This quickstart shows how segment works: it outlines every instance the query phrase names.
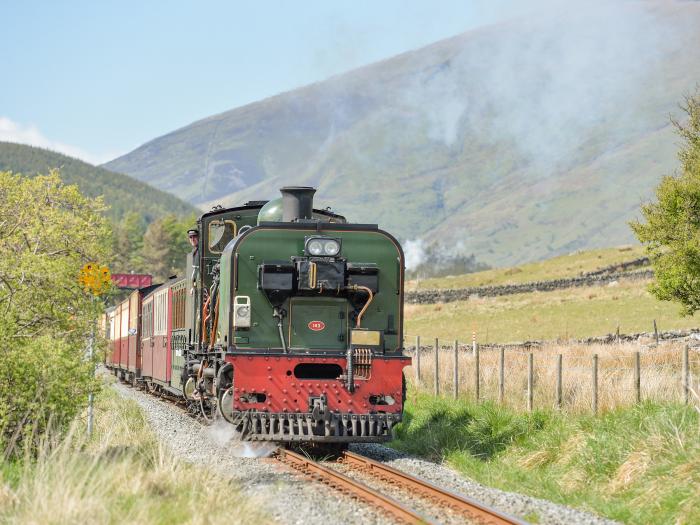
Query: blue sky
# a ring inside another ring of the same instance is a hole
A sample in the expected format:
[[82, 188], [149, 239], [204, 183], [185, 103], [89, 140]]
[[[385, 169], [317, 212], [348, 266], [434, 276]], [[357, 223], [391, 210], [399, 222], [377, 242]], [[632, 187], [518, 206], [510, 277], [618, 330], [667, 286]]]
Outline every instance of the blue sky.
[[30, 143], [71, 154], [94, 162], [104, 162], [145, 142], [201, 118], [304, 85], [516, 14], [526, 3], [507, 0], [376, 1], [206, 1], [134, 2], [24, 1], [0, 0], [0, 23], [2, 27], [0, 101], [0, 140]]

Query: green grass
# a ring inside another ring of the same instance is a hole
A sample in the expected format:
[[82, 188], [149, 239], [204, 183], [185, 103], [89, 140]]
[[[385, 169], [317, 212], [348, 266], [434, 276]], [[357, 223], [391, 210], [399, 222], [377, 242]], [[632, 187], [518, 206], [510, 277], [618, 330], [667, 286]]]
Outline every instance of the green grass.
[[697, 412], [688, 406], [645, 403], [629, 408], [614, 410], [600, 416], [576, 415], [547, 411], [520, 413], [488, 403], [478, 405], [410, 393], [404, 423], [398, 428], [396, 440], [391, 443], [394, 448], [438, 461], [444, 461], [465, 475], [487, 485], [551, 500], [631, 524], [700, 524], [700, 422]]
[[213, 474], [208, 466], [184, 463], [162, 446], [150, 429], [142, 411], [135, 402], [122, 399], [109, 389], [105, 389], [96, 403], [95, 432], [90, 440], [84, 434], [84, 421], [77, 420], [67, 435], [43, 445], [37, 458], [3, 465], [0, 469], [0, 523], [25, 524], [54, 524], [75, 523], [106, 524], [129, 523], [154, 524], [189, 523], [221, 523], [244, 524], [269, 522], [254, 499], [243, 496], [236, 485]]
[[429, 305], [405, 305], [406, 337], [418, 335], [428, 338], [440, 338], [465, 340], [470, 339], [472, 330], [476, 329], [479, 342], [508, 342], [530, 340], [581, 338], [615, 333], [618, 324], [622, 333], [651, 332], [654, 318], [660, 330], [698, 327], [697, 317], [682, 317], [676, 304], [657, 300], [647, 290], [648, 282], [638, 281], [620, 281], [619, 285], [575, 288], [549, 292], [538, 292]]
[[417, 281], [408, 281], [407, 286], [408, 290], [423, 289], [462, 288], [480, 286], [509, 284], [548, 280], [580, 276], [584, 272], [590, 272], [614, 264], [630, 261], [644, 255], [644, 248], [640, 245], [635, 245], [582, 251], [509, 268], [500, 268], [463, 275], [434, 278]]

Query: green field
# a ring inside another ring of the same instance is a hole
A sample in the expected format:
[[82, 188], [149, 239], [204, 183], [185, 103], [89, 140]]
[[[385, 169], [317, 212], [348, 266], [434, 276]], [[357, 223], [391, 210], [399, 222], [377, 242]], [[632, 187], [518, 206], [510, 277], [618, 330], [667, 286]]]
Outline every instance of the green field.
[[[644, 403], [632, 407], [611, 411], [601, 416], [575, 415], [551, 411], [541, 411], [527, 414], [485, 403], [477, 405], [461, 400], [456, 401], [415, 394], [409, 390], [405, 419], [398, 429], [397, 439], [390, 444], [400, 450], [445, 462], [470, 478], [490, 486], [531, 495], [596, 513], [628, 524], [700, 524], [700, 491], [696, 488], [700, 482], [700, 434], [698, 428], [698, 414], [692, 407], [681, 405]], [[539, 515], [521, 516], [532, 524], [542, 522]]]
[[642, 245], [630, 245], [577, 252], [515, 267], [502, 268], [462, 275], [411, 281], [407, 282], [407, 290], [426, 289], [461, 288], [491, 285], [513, 284], [573, 277], [608, 266], [637, 259], [645, 254]]
[[[458, 339], [464, 341], [471, 340], [472, 330], [476, 330], [479, 342], [483, 343], [580, 338], [614, 333], [619, 325], [621, 333], [651, 332], [655, 319], [660, 330], [698, 327], [698, 317], [682, 317], [676, 304], [657, 300], [648, 291], [648, 281], [623, 281], [612, 285], [572, 288], [549, 292], [537, 292], [495, 297], [475, 298], [465, 301], [424, 305], [409, 304], [405, 307], [406, 334], [409, 338], [418, 335], [428, 338]], [[549, 260], [506, 270], [492, 270], [453, 278], [456, 287], [490, 283], [519, 282], [541, 279], [545, 275], [563, 277], [615, 263], [633, 259], [641, 254], [640, 249], [622, 250], [615, 248], [606, 250], [596, 250]]]

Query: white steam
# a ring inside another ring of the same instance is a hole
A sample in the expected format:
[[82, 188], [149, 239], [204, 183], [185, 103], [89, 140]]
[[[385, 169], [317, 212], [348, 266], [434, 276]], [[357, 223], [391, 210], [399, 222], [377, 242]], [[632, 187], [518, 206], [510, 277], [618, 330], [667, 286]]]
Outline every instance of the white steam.
[[206, 427], [205, 431], [209, 437], [218, 447], [226, 449], [226, 452], [231, 454], [235, 457], [246, 458], [255, 458], [268, 457], [273, 454], [277, 447], [276, 443], [268, 442], [252, 442], [240, 440], [240, 436], [235, 430], [234, 426], [221, 418], [217, 418], [212, 424]]
[[637, 103], [643, 98], [646, 85], [653, 77], [663, 56], [674, 43], [672, 28], [664, 26], [648, 5], [642, 3], [594, 1], [574, 4], [545, 2], [536, 14], [497, 25], [499, 38], [494, 38], [494, 31], [486, 29], [469, 33], [456, 39], [460, 44], [458, 53], [444, 52], [442, 63], [428, 65], [413, 82], [405, 85], [398, 98], [405, 108], [416, 112], [428, 126], [428, 136], [449, 146], [459, 145], [460, 134], [468, 130], [492, 141], [510, 140], [516, 149], [541, 165], [552, 166], [575, 153], [587, 139], [597, 136], [603, 127], [610, 133], [606, 138], [607, 145], [635, 131], [638, 121], [645, 118]]
[[406, 269], [409, 271], [413, 271], [424, 262], [426, 254], [426, 248], [425, 241], [421, 239], [417, 239], [413, 240], [408, 240], [402, 244], [404, 252]]

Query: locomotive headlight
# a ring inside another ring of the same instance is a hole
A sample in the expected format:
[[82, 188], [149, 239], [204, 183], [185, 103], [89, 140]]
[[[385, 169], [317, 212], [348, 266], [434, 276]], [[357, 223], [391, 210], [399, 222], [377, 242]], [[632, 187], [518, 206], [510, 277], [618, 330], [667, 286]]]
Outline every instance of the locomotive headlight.
[[309, 254], [317, 256], [321, 255], [324, 251], [324, 247], [323, 243], [319, 240], [311, 240], [307, 245], [307, 250]]
[[333, 240], [325, 241], [323, 246], [324, 254], [328, 256], [337, 256], [340, 250], [340, 245], [337, 241]]
[[339, 239], [335, 239], [319, 237], [314, 237], [310, 238], [307, 238], [305, 246], [305, 251], [307, 255], [316, 256], [327, 256], [332, 257], [337, 256], [340, 252], [341, 244]]

